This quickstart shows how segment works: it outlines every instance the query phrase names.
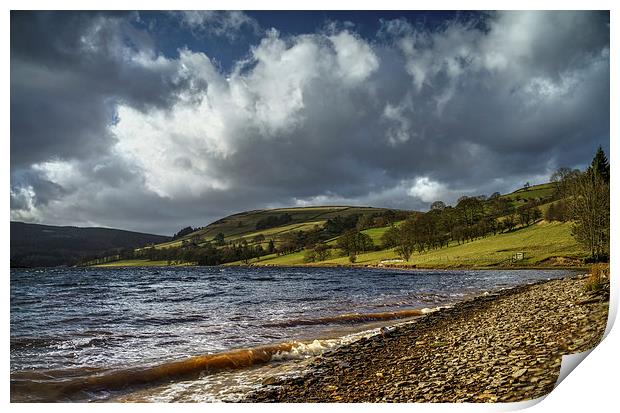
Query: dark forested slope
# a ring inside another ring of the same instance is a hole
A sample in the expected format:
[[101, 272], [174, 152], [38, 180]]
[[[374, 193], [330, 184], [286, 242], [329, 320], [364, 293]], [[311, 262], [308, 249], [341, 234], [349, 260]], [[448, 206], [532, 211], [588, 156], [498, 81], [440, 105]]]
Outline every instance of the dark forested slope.
[[84, 258], [114, 250], [126, 248], [133, 248], [169, 241], [171, 237], [122, 230], [103, 228], [86, 228], [66, 226], [56, 226], [11, 222], [10, 227], [10, 261], [12, 267], [26, 267], [72, 265]]

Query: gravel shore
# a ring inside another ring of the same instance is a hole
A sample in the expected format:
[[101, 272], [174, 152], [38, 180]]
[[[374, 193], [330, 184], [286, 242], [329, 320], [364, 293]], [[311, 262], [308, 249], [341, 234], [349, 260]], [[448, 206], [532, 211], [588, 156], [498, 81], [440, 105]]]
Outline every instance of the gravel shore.
[[416, 322], [400, 326], [386, 334], [363, 339], [318, 357], [310, 363], [309, 373], [301, 377], [267, 381], [260, 390], [249, 395], [245, 401], [252, 402], [510, 402], [538, 398], [552, 391], [559, 374], [562, 355], [590, 350], [602, 339], [607, 320], [608, 293], [589, 294], [585, 292], [585, 278], [580, 276], [519, 287], [479, 297], [422, 317]]

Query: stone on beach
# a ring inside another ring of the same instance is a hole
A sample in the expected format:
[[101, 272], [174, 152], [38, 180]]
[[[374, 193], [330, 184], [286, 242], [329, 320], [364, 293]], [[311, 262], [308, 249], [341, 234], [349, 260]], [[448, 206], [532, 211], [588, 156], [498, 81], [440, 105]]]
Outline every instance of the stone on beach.
[[305, 380], [287, 380], [261, 388], [247, 397], [246, 401], [269, 402], [510, 402], [538, 398], [552, 391], [559, 374], [562, 355], [585, 351], [595, 346], [602, 338], [606, 326], [608, 305], [604, 295], [593, 296], [585, 293], [583, 276], [550, 281], [504, 290], [498, 293], [479, 297], [422, 317], [413, 323], [400, 326], [390, 332], [358, 341], [325, 354], [313, 362]]

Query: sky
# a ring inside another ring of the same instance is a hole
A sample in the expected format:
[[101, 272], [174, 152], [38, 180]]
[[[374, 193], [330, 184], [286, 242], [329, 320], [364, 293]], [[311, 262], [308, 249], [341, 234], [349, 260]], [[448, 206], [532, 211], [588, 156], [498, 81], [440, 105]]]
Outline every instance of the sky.
[[202, 226], [232, 213], [265, 208], [314, 205], [357, 205], [424, 210], [436, 199], [453, 205], [460, 196], [511, 192], [526, 183], [543, 183], [558, 167], [585, 168], [600, 145], [609, 155], [610, 111], [609, 12], [445, 12], [395, 11], [287, 12], [195, 11], [169, 12], [12, 12], [11, 16], [10, 169], [11, 220], [58, 225], [101, 226], [170, 235], [186, 226]]

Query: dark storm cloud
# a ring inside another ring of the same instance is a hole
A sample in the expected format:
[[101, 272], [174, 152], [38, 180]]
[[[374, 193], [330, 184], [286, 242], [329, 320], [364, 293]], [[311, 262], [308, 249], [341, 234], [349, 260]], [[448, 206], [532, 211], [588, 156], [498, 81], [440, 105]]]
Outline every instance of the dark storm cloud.
[[114, 140], [107, 128], [116, 118], [115, 106], [119, 101], [147, 111], [150, 107], [167, 107], [173, 102], [176, 91], [183, 86], [175, 78], [176, 67], [157, 64], [157, 57], [148, 34], [137, 30], [130, 24], [136, 14], [120, 13], [29, 12], [12, 12], [11, 17], [11, 149], [12, 167], [19, 168], [54, 157], [64, 159], [83, 158], [105, 153]]
[[[519, 179], [547, 173], [550, 167], [579, 164], [589, 157], [597, 143], [606, 141], [609, 131], [609, 65], [605, 52], [609, 39], [604, 14], [564, 15], [550, 14], [547, 28], [530, 27], [541, 23], [540, 18], [519, 22], [500, 16], [490, 34], [462, 26], [449, 27], [442, 33], [417, 33], [409, 26], [404, 40], [423, 38], [421, 56], [426, 83], [419, 89], [402, 87], [413, 82], [404, 71], [405, 59], [394, 54], [392, 49], [375, 48], [381, 65], [368, 82], [379, 87], [353, 91], [349, 95], [329, 92], [338, 88], [323, 78], [313, 81], [304, 91], [305, 127], [290, 132], [295, 145], [278, 142], [276, 146], [255, 144], [260, 139], [253, 139], [241, 144], [234, 155], [221, 161], [218, 167], [228, 177], [249, 185], [274, 184], [301, 198], [330, 193], [353, 200], [395, 185], [401, 180], [426, 175], [462, 190], [479, 187], [482, 193], [493, 180], [511, 180], [511, 185], [522, 183]], [[503, 53], [510, 44], [494, 44], [511, 35], [514, 28], [535, 32], [525, 50], [502, 56], [510, 67], [495, 67], [493, 62], [485, 62], [485, 53]], [[405, 125], [400, 125], [397, 118], [386, 128], [385, 103], [403, 108], [396, 118], [402, 117]], [[402, 126], [407, 140], [386, 146], [386, 135]], [[449, 101], [442, 107], [437, 101], [444, 94], [449, 94]], [[424, 48], [430, 48], [431, 62], [424, 62]], [[456, 63], [458, 75], [450, 75], [448, 67]], [[514, 27], [502, 27], [503, 20], [507, 20]]]
[[[158, 55], [156, 40], [133, 24], [137, 14], [12, 14], [12, 34], [24, 34], [11, 45], [12, 218], [57, 223], [84, 223], [169, 233], [185, 225], [203, 225], [226, 214], [264, 207], [313, 204], [352, 204], [424, 209], [437, 198], [451, 203], [460, 195], [512, 190], [526, 181], [545, 180], [557, 166], [580, 166], [589, 161], [597, 145], [609, 146], [609, 13], [569, 12], [502, 12], [449, 21], [430, 29], [399, 20], [386, 21], [375, 39], [360, 38], [353, 26], [326, 25], [315, 33], [284, 37], [271, 29], [229, 73], [223, 73], [213, 57], [181, 47], [176, 57]], [[188, 16], [197, 30], [218, 29], [221, 38], [236, 39], [235, 31], [253, 26], [242, 14], [213, 22], [214, 14]]]

